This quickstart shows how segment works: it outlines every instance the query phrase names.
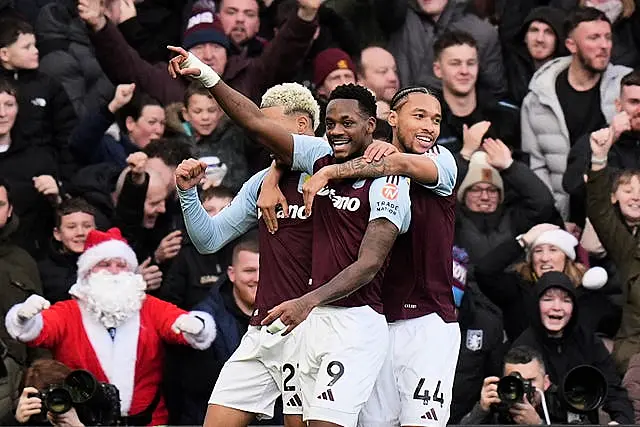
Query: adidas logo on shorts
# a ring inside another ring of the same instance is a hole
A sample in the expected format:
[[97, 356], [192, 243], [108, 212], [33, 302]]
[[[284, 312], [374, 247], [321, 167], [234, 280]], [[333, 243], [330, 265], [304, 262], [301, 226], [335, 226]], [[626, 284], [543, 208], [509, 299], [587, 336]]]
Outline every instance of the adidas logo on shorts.
[[300, 397], [298, 396], [300, 395], [295, 394], [294, 396], [290, 398], [286, 405], [288, 407], [300, 407], [302, 406], [302, 402]]
[[438, 421], [438, 419], [436, 415], [435, 411], [432, 407], [432, 409], [421, 416], [421, 419], [426, 419], [431, 420]]
[[321, 394], [317, 396], [317, 399], [332, 401], [334, 401], [334, 397], [330, 388], [326, 392], [322, 392]]

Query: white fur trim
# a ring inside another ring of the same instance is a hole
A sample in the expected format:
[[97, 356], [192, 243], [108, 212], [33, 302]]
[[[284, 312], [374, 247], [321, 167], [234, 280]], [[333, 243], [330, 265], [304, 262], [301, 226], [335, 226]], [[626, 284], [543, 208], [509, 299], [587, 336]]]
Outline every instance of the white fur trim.
[[126, 417], [130, 409], [133, 395], [139, 333], [140, 329], [140, 315], [137, 313], [116, 329], [115, 339], [112, 340], [108, 330], [100, 323], [80, 304], [83, 324], [88, 338], [104, 372], [110, 383], [115, 385], [119, 390], [121, 402], [121, 414]]
[[43, 321], [42, 314], [39, 313], [32, 318], [26, 321], [20, 321], [18, 317], [18, 312], [24, 303], [20, 303], [13, 306], [6, 315], [5, 322], [5, 326], [9, 334], [12, 338], [25, 343], [35, 340], [39, 335], [43, 328]]
[[204, 328], [197, 334], [182, 333], [185, 339], [193, 348], [200, 350], [205, 350], [210, 347], [210, 346], [215, 339], [217, 332], [215, 321], [211, 315], [205, 312], [199, 311], [192, 311], [187, 314], [204, 320]]
[[133, 271], [138, 267], [138, 263], [136, 255], [129, 245], [121, 241], [113, 239], [101, 243], [85, 251], [79, 258], [77, 263], [78, 267], [78, 278], [84, 278], [91, 269], [102, 260], [114, 258], [120, 258], [124, 259]]
[[550, 244], [557, 247], [568, 256], [567, 257], [574, 261], [576, 257], [575, 247], [577, 246], [579, 242], [573, 235], [562, 229], [553, 229], [555, 230], [550, 230], [543, 233], [535, 240], [531, 246], [532, 249], [541, 244]]

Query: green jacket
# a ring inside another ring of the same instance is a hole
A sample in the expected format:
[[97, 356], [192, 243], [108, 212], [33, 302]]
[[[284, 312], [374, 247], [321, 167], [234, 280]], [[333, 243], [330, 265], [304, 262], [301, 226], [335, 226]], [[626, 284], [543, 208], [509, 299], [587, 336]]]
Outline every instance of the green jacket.
[[7, 416], [11, 417], [20, 393], [19, 385], [26, 367], [37, 356], [45, 354], [29, 348], [24, 344], [11, 339], [6, 330], [4, 320], [9, 310], [13, 305], [23, 302], [33, 293], [43, 295], [37, 265], [33, 258], [23, 249], [10, 243], [9, 239], [18, 227], [18, 219], [14, 214], [5, 226], [0, 229], [0, 315], [2, 319], [0, 330], [0, 341], [7, 347], [8, 355], [1, 354], [0, 363], [4, 364], [7, 374], [0, 378], [0, 421], [3, 425]]
[[634, 354], [640, 353], [640, 242], [625, 223], [620, 214], [618, 207], [611, 203], [611, 172], [608, 167], [598, 172], [589, 171], [587, 185], [587, 215], [605, 249], [621, 273], [624, 301], [621, 325], [616, 336], [613, 355], [619, 372], [624, 376], [630, 359]]

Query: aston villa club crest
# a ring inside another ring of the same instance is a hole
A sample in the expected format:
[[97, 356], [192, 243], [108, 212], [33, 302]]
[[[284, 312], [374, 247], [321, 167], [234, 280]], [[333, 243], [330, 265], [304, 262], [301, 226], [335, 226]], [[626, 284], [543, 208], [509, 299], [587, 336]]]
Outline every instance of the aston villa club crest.
[[468, 330], [466, 337], [466, 347], [471, 351], [477, 351], [482, 349], [483, 339], [483, 330]]

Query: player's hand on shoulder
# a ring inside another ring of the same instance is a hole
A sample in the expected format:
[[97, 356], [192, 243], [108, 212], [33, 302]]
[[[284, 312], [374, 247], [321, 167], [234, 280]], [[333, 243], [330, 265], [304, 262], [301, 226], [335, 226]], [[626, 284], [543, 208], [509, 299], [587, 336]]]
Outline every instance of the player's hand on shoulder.
[[379, 140], [374, 140], [366, 149], [363, 155], [364, 159], [369, 163], [376, 161], [380, 161], [384, 157], [398, 152], [398, 149], [392, 144], [385, 141]]

